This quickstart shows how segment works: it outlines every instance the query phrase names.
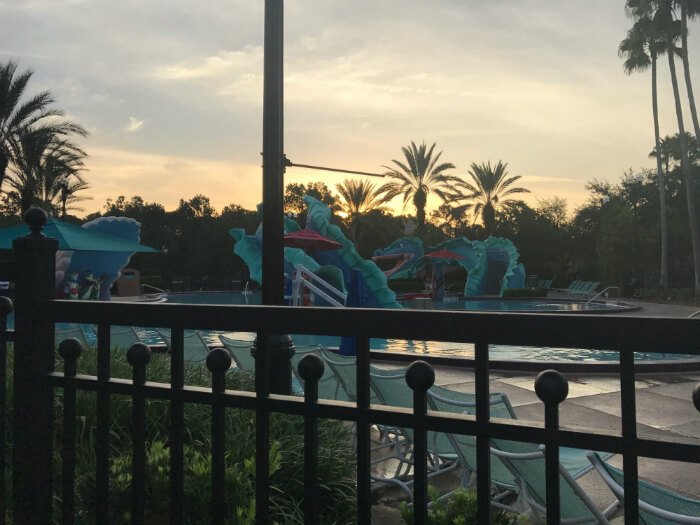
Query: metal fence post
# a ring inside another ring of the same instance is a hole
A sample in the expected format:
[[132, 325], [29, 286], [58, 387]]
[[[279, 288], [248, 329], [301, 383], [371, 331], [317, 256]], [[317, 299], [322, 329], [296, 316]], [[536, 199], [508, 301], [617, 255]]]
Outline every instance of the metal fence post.
[[[0, 380], [2, 383], [0, 386], [0, 438], [4, 444], [7, 440], [6, 421], [7, 408], [6, 405], [7, 394], [6, 390], [7, 378], [7, 341], [8, 337], [7, 330], [7, 317], [13, 309], [12, 301], [7, 297], [0, 296]], [[0, 448], [0, 483], [0, 525], [5, 525], [6, 521], [7, 505], [7, 498], [5, 478], [6, 468], [6, 456], [5, 445]]]
[[[414, 525], [422, 525], [428, 522], [427, 517], [428, 508], [427, 431], [424, 418], [415, 424], [414, 433]], [[435, 372], [431, 365], [423, 361], [415, 361], [408, 368], [405, 375], [406, 382], [413, 392], [413, 413], [417, 416], [425, 416], [427, 412], [427, 391], [433, 386], [435, 379]]]
[[315, 410], [318, 399], [318, 383], [324, 372], [324, 364], [320, 357], [310, 353], [302, 359], [298, 366], [299, 374], [304, 382], [304, 396], [306, 411], [304, 418], [304, 523], [310, 525], [317, 525], [321, 524], [320, 507], [320, 486], [318, 478], [318, 419]]
[[25, 213], [25, 221], [32, 231], [28, 236], [13, 240], [16, 267], [15, 276], [16, 293], [15, 308], [14, 387], [13, 445], [13, 492], [14, 522], [18, 524], [32, 524], [43, 525], [52, 521], [52, 449], [53, 425], [53, 388], [45, 376], [54, 370], [54, 324], [43, 319], [34, 302], [54, 299], [55, 281], [55, 254], [59, 244], [56, 240], [45, 237], [41, 230], [47, 219], [46, 213], [36, 207]]
[[559, 463], [559, 443], [558, 439], [559, 421], [559, 404], [565, 400], [569, 391], [567, 379], [560, 373], [554, 370], [545, 370], [536, 376], [535, 385], [535, 391], [540, 400], [545, 404], [545, 428], [548, 435], [545, 445], [546, 514], [548, 525], [560, 523], [560, 486]]
[[292, 370], [291, 359], [295, 352], [295, 346], [291, 338], [287, 335], [269, 335], [264, 338], [264, 344], [260, 345], [257, 337], [252, 349], [252, 355], [257, 359], [261, 349], [269, 356], [267, 372], [269, 375], [269, 385], [270, 393], [286, 395], [291, 395], [292, 391]]

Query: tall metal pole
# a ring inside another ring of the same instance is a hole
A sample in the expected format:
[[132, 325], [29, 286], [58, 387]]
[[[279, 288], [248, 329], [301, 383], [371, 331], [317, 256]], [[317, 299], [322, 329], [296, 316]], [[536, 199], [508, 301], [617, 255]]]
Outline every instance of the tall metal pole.
[[268, 305], [282, 305], [284, 300], [283, 204], [284, 186], [283, 113], [283, 0], [265, 0], [264, 51], [263, 152], [263, 218], [262, 303]]

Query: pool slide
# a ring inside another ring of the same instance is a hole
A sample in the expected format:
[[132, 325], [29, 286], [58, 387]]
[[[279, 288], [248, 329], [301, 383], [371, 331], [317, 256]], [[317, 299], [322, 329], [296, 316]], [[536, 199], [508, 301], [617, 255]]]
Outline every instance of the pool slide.
[[[401, 308], [393, 291], [388, 288], [386, 276], [373, 261], [364, 260], [356, 251], [353, 244], [343, 233], [339, 227], [330, 223], [331, 210], [327, 206], [311, 196], [305, 196], [304, 200], [308, 207], [307, 220], [307, 228], [336, 241], [343, 245], [338, 250], [316, 250], [311, 256], [299, 248], [284, 247], [285, 273], [290, 277], [298, 266], [302, 265], [316, 274], [324, 274], [324, 267], [335, 266], [342, 272], [345, 289], [350, 289], [353, 271], [357, 271], [357, 278], [362, 280], [361, 287], [363, 295], [361, 299], [362, 307]], [[251, 279], [262, 285], [262, 226], [260, 226], [254, 235], [247, 235], [243, 229], [232, 229], [228, 232], [235, 239], [234, 251], [248, 265]], [[300, 226], [292, 219], [285, 217], [284, 228], [286, 233], [299, 230]]]
[[[502, 296], [505, 288], [523, 288], [525, 280], [525, 270], [523, 264], [518, 262], [519, 254], [517, 249], [510, 240], [491, 236], [484, 241], [472, 241], [464, 237], [447, 240], [424, 250], [428, 253], [445, 250], [458, 254], [459, 258], [449, 261], [444, 261], [443, 264], [458, 264], [464, 268], [468, 275], [464, 291], [465, 296], [470, 297], [486, 295]], [[404, 237], [394, 242], [384, 249], [375, 250], [373, 259], [394, 262], [394, 266], [384, 272], [390, 280], [415, 278], [427, 265], [422, 241], [415, 237]]]

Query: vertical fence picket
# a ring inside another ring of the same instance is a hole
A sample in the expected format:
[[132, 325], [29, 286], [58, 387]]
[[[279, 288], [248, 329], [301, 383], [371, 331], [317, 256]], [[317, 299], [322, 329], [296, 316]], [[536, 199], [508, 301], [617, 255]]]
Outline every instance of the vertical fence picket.
[[145, 410], [145, 395], [142, 388], [145, 383], [146, 375], [146, 366], [150, 360], [151, 354], [149, 347], [142, 343], [137, 343], [130, 347], [127, 353], [127, 359], [133, 368], [133, 383], [134, 389], [132, 397], [132, 494], [132, 525], [143, 525], [145, 518], [145, 471], [146, 459]]
[[547, 525], [558, 525], [560, 521], [560, 489], [558, 433], [559, 429], [559, 404], [565, 400], [568, 395], [568, 383], [565, 377], [555, 370], [547, 370], [540, 373], [535, 380], [535, 391], [540, 400], [545, 404], [545, 428], [547, 432], [547, 438], [545, 442], [545, 473], [546, 495], [546, 513]]
[[212, 407], [211, 448], [212, 459], [211, 496], [211, 524], [216, 525], [223, 525], [227, 516], [225, 501], [226, 497], [225, 486], [225, 405], [219, 401], [225, 392], [226, 382], [225, 374], [231, 366], [232, 360], [230, 354], [224, 349], [219, 348], [211, 351], [206, 360], [206, 366], [212, 374], [212, 392], [215, 397]]
[[298, 367], [299, 374], [304, 382], [305, 415], [304, 420], [304, 519], [305, 525], [320, 525], [320, 489], [318, 477], [318, 418], [316, 414], [316, 406], [318, 399], [318, 383], [324, 372], [324, 364], [320, 357], [310, 354], [302, 358]]
[[370, 435], [370, 421], [363, 415], [362, 411], [370, 407], [370, 381], [369, 374], [370, 352], [370, 342], [368, 338], [357, 338], [356, 374], [357, 382], [356, 386], [358, 415], [356, 439], [357, 455], [357, 523], [369, 523], [371, 519], [371, 458]]
[[[427, 521], [428, 499], [427, 445], [427, 430], [424, 420], [420, 419], [416, 425], [414, 432], [413, 454], [414, 460], [414, 525], [424, 525]], [[411, 364], [406, 372], [406, 382], [413, 391], [413, 411], [416, 416], [425, 416], [427, 412], [427, 392], [435, 382], [435, 373], [431, 365], [423, 361], [416, 361]]]
[[475, 346], [475, 382], [476, 404], [476, 417], [478, 432], [476, 438], [477, 460], [477, 523], [484, 525], [490, 523], [491, 496], [490, 462], [490, 437], [485, 431], [485, 424], [490, 420], [489, 389], [489, 348], [487, 343], [477, 342]]
[[622, 436], [625, 443], [625, 451], [623, 455], [624, 487], [625, 493], [624, 508], [625, 524], [639, 524], [638, 488], [638, 470], [636, 442], [637, 438], [636, 419], [636, 405], [634, 359], [634, 354], [630, 348], [620, 351], [621, 414], [622, 420]]
[[58, 351], [64, 361], [63, 413], [62, 451], [62, 525], [72, 525], [75, 521], [75, 456], [76, 414], [76, 389], [74, 381], [77, 369], [77, 360], [82, 352], [82, 344], [76, 339], [66, 339], [59, 344]]
[[[255, 380], [256, 398], [258, 405], [256, 412], [256, 480], [255, 484], [256, 496], [256, 525], [267, 525], [269, 516], [269, 467], [270, 415], [267, 406], [267, 400], [269, 396], [269, 354], [264, 351], [254, 352], [255, 362]], [[259, 349], [267, 344], [267, 334], [258, 333], [254, 349]]]
[[[183, 449], [184, 437], [184, 404], [182, 399], [174, 398], [170, 404], [170, 519], [171, 524], [182, 524], [184, 520], [184, 453]], [[171, 387], [173, 391], [181, 392], [184, 386], [184, 331], [182, 327], [174, 327], [171, 331], [170, 364], [171, 368]]]
[[0, 512], [0, 525], [5, 525], [6, 521], [7, 503], [5, 477], [6, 473], [6, 457], [5, 453], [6, 449], [4, 445], [7, 439], [6, 422], [6, 402], [7, 398], [6, 394], [7, 374], [7, 317], [12, 310], [13, 306], [9, 298], [0, 296], [0, 405]]
[[109, 443], [110, 421], [110, 396], [108, 387], [111, 371], [110, 353], [111, 349], [110, 325], [101, 322], [97, 329], [97, 412], [96, 416], [97, 421], [95, 451], [96, 455], [96, 523], [109, 523]]

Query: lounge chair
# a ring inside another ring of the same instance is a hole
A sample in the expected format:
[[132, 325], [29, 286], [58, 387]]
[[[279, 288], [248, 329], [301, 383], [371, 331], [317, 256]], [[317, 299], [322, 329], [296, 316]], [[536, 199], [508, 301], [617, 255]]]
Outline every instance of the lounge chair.
[[[519, 486], [521, 500], [526, 501], [536, 516], [543, 518], [546, 514], [546, 487], [544, 447], [528, 443], [492, 439], [491, 455], [496, 455], [513, 474]], [[604, 510], [600, 510], [575, 480], [591, 469], [579, 464], [580, 457], [586, 454], [580, 450], [575, 458], [567, 458], [566, 451], [578, 450], [561, 448], [559, 472], [560, 478], [560, 512], [562, 524], [609, 524], [608, 517], [620, 506], [617, 501]]]
[[134, 327], [124, 326], [110, 326], [110, 346], [113, 348], [117, 348], [123, 350], [128, 350], [133, 345], [142, 341]]
[[[466, 487], [472, 473], [476, 472], [477, 459], [476, 454], [476, 441], [475, 436], [439, 433], [431, 433], [434, 443], [432, 448], [443, 457], [450, 457], [450, 452], [457, 457], [462, 467], [462, 484]], [[430, 409], [438, 411], [475, 415], [476, 411], [476, 399], [475, 394], [458, 392], [443, 387], [433, 386], [428, 392], [428, 402]], [[499, 504], [500, 500], [509, 493], [517, 492], [518, 488], [513, 475], [497, 456], [491, 456], [490, 468], [491, 484], [499, 490], [499, 494], [494, 498], [494, 504], [510, 510], [510, 508]], [[505, 419], [517, 419], [509, 400], [503, 393], [491, 393], [489, 403], [491, 417]]]
[[[325, 362], [324, 372], [318, 383], [318, 398], [323, 399], [346, 401], [350, 400], [343, 386], [331, 367]], [[320, 345], [310, 345], [306, 346], [296, 346], [295, 353], [291, 360], [294, 379], [298, 386], [300, 393], [303, 393], [303, 381], [298, 372], [298, 367], [299, 363], [303, 357], [312, 353], [317, 355], [323, 359]]]
[[[383, 428], [381, 433], [389, 439], [388, 443], [393, 446], [394, 454], [392, 458], [397, 461], [397, 466], [393, 475], [389, 477], [373, 476], [374, 481], [396, 485], [408, 494], [412, 499], [412, 481], [408, 476], [414, 464], [412, 447], [414, 433], [412, 428]], [[370, 366], [370, 381], [371, 387], [380, 402], [386, 405], [405, 408], [413, 408], [413, 392], [407, 384], [405, 379], [406, 369], [390, 370]], [[452, 448], [448, 450], [435, 450], [430, 448], [437, 443], [433, 432], [428, 432], [428, 476], [430, 477], [457, 469], [460, 465]], [[449, 455], [441, 456], [440, 452], [447, 452]]]
[[[331, 369], [344, 390], [348, 400], [354, 402], [357, 398], [356, 358], [352, 356], [343, 356], [321, 347], [320, 354], [324, 361]], [[370, 402], [375, 403], [379, 402], [375, 393], [371, 391]]]
[[[210, 351], [209, 345], [200, 332], [196, 330], [185, 330], [183, 339], [184, 353], [184, 361], [188, 363], [204, 363]], [[169, 330], [167, 331], [161, 329], [157, 329], [158, 333], [165, 342], [169, 349], [171, 349], [171, 335]]]
[[60, 342], [64, 340], [73, 338], [78, 340], [82, 344], [83, 348], [87, 348], [89, 346], [93, 346], [88, 342], [88, 338], [83, 329], [80, 325], [76, 325], [76, 326], [64, 329], [55, 329], [55, 345], [58, 346]]
[[[688, 498], [654, 484], [640, 480], [638, 485], [639, 495], [639, 513], [640, 523], [647, 525], [684, 524], [700, 524], [700, 501]], [[624, 500], [624, 477], [622, 471], [609, 465], [596, 452], [589, 452], [588, 457], [593, 466], [621, 504]]]
[[538, 288], [549, 289], [551, 288], [552, 283], [553, 279], [539, 279], [537, 284]]
[[[519, 491], [519, 501], [525, 502], [527, 493], [521, 490], [522, 483], [516, 481], [517, 477], [501, 458], [501, 451], [492, 449], [490, 469], [491, 483], [499, 492], [493, 499], [493, 505], [510, 511], [514, 508], [502, 504], [501, 500], [510, 493]], [[475, 415], [476, 411], [475, 394], [457, 392], [443, 387], [433, 386], [429, 391], [428, 403], [431, 409], [442, 411]], [[436, 433], [434, 438], [439, 441], [434, 448], [440, 450], [446, 447], [446, 441], [454, 448], [464, 469], [462, 477], [463, 484], [468, 482], [471, 474], [476, 471], [476, 439], [469, 435], [451, 435]], [[560, 447], [560, 464], [567, 475], [576, 480], [591, 470], [584, 450]], [[489, 400], [491, 417], [502, 419], [518, 419], [506, 395], [492, 392]], [[511, 452], [517, 449], [519, 454], [531, 456], [525, 459], [544, 459], [543, 450], [538, 445], [522, 443], [504, 442]]]
[[255, 369], [255, 359], [251, 353], [251, 349], [254, 343], [251, 341], [233, 339], [223, 335], [218, 335], [221, 343], [229, 352], [237, 368], [243, 370], [254, 373]]
[[568, 293], [576, 295], [587, 296], [591, 296], [595, 295], [596, 291], [600, 284], [600, 282], [585, 282], [581, 288], [577, 290], [573, 291], [569, 291]]

